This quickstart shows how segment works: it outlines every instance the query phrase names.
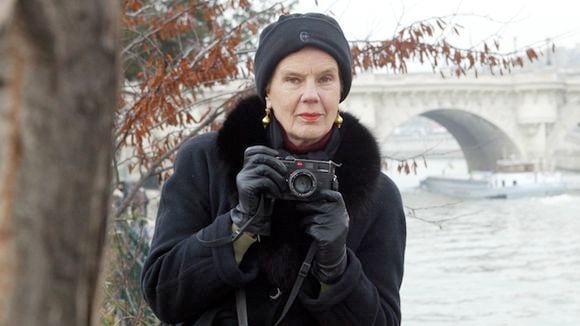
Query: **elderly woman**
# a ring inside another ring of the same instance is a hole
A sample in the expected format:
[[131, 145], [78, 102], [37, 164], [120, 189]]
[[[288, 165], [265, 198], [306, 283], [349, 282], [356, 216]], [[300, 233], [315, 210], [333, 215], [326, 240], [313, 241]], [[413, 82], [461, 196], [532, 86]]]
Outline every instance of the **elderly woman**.
[[371, 133], [351, 115], [339, 112], [339, 105], [349, 93], [352, 77], [352, 61], [349, 46], [337, 21], [325, 15], [312, 13], [283, 16], [263, 31], [255, 58], [255, 80], [258, 94], [242, 100], [227, 118], [219, 132], [200, 135], [189, 141], [178, 154], [173, 175], [164, 186], [151, 249], [142, 274], [142, 288], [146, 299], [157, 316], [165, 322], [188, 325], [399, 325], [401, 319], [399, 290], [402, 282], [406, 235], [405, 218], [399, 191], [390, 179], [382, 173], [378, 146]]

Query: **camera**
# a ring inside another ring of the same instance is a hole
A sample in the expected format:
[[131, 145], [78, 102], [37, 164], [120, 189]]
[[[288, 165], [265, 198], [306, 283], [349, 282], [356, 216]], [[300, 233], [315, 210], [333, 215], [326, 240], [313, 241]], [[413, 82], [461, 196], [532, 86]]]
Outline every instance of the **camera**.
[[294, 200], [309, 201], [316, 195], [319, 190], [323, 189], [338, 190], [338, 181], [335, 172], [335, 168], [341, 165], [331, 161], [310, 160], [302, 159], [298, 159], [291, 157], [278, 158], [288, 169], [287, 179], [289, 191], [281, 195], [280, 198], [286, 200]]

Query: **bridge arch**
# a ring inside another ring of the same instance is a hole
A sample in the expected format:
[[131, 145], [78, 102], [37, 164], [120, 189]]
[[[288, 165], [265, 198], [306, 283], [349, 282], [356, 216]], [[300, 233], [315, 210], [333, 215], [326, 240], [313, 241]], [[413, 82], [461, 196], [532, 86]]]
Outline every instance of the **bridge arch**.
[[570, 131], [574, 129], [580, 112], [580, 75], [564, 75], [556, 71], [548, 70], [500, 77], [496, 76], [481, 76], [477, 78], [443, 79], [429, 74], [389, 75], [359, 75], [354, 82], [346, 102], [342, 104], [342, 109], [354, 114], [366, 125], [371, 128], [378, 141], [383, 143], [396, 128], [417, 115], [426, 117], [442, 125], [453, 135], [462, 148], [470, 170], [490, 169], [499, 158], [513, 157], [535, 161], [548, 168], [563, 167], [564, 157], [567, 161], [566, 168], [580, 170], [580, 144], [575, 140], [570, 141]]
[[[426, 111], [416, 116], [425, 118], [435, 122], [446, 129], [456, 141], [465, 159], [469, 171], [479, 170], [488, 171], [495, 169], [497, 160], [504, 158], [521, 158], [521, 151], [507, 133], [485, 119], [475, 114], [458, 109], [436, 109]], [[405, 144], [411, 148], [405, 148], [402, 152], [400, 147], [393, 148], [392, 138], [401, 137], [391, 133], [382, 138], [378, 139], [382, 146], [383, 150], [388, 156], [393, 157], [388, 153], [396, 153], [396, 157], [400, 159], [420, 154], [417, 150], [425, 150], [424, 155], [428, 157], [432, 155], [436, 156], [449, 149], [449, 145], [441, 143], [442, 139], [435, 134], [422, 134], [419, 130], [407, 131], [407, 135], [402, 137], [406, 139]], [[397, 127], [406, 124], [412, 117], [408, 120], [403, 122]], [[393, 131], [400, 131], [396, 127]]]
[[513, 157], [517, 158], [521, 158], [521, 150], [519, 150], [508, 134], [490, 122], [472, 113], [460, 110], [443, 109], [424, 112], [421, 115], [434, 121], [446, 128], [458, 143], [466, 160], [467, 166], [469, 171], [479, 170], [490, 171], [495, 169], [497, 160]]

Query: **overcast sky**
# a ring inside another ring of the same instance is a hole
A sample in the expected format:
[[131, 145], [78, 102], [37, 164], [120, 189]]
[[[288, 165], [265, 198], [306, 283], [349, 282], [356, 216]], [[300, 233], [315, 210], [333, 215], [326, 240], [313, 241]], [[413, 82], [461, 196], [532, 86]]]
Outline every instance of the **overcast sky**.
[[316, 11], [330, 14], [338, 20], [349, 40], [362, 39], [380, 39], [382, 35], [392, 36], [399, 22], [404, 26], [412, 22], [435, 16], [440, 16], [458, 13], [461, 17], [454, 20], [465, 27], [462, 32], [462, 41], [468, 42], [460, 46], [475, 44], [482, 39], [495, 34], [500, 35], [503, 50], [512, 50], [514, 46], [521, 47], [545, 42], [549, 37], [559, 46], [573, 47], [580, 44], [580, 3], [576, 0], [412, 0], [318, 0], [318, 6], [315, 5], [315, 0], [299, 0], [298, 12]]

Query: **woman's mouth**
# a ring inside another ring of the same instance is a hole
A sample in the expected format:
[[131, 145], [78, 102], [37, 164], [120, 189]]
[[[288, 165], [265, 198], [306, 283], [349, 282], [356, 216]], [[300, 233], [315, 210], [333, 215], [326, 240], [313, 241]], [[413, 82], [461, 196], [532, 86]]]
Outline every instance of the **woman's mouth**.
[[303, 114], [299, 114], [299, 117], [308, 122], [313, 122], [319, 119], [320, 116], [321, 118], [321, 114], [315, 113], [301, 113]]

